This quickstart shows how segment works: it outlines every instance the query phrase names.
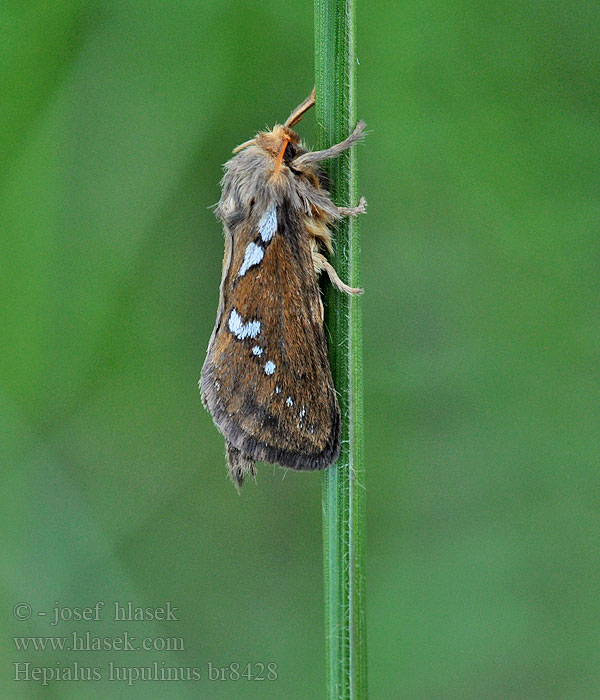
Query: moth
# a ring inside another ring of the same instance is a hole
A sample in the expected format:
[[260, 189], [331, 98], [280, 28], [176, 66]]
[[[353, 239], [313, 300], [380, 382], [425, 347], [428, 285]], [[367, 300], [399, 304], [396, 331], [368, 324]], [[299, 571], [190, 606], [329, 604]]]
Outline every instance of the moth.
[[338, 156], [359, 140], [366, 125], [362, 120], [345, 140], [322, 151], [307, 151], [292, 128], [315, 103], [315, 89], [285, 120], [233, 149], [234, 157], [225, 164], [222, 193], [215, 212], [224, 226], [225, 250], [216, 323], [210, 340], [199, 384], [204, 404], [225, 438], [229, 474], [238, 491], [247, 475], [256, 476], [255, 461], [274, 463], [297, 470], [320, 470], [335, 462], [340, 452], [340, 411], [329, 365], [318, 278], [323, 271], [340, 291], [353, 295], [363, 292], [344, 283], [323, 254], [332, 251], [331, 226], [342, 217], [363, 214], [367, 203], [362, 197], [357, 207], [338, 207], [331, 201], [318, 162]]

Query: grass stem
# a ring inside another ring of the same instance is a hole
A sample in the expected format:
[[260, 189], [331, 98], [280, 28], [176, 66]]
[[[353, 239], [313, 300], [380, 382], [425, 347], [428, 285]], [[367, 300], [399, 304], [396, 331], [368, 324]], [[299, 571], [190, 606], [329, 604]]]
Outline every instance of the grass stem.
[[[367, 700], [365, 595], [365, 500], [363, 448], [362, 377], [362, 324], [359, 300], [329, 289], [326, 295], [326, 322], [330, 339], [330, 358], [342, 416], [342, 449], [338, 462], [324, 472], [322, 500], [323, 508], [327, 691], [327, 700]], [[354, 0], [315, 0], [315, 53], [318, 147], [323, 148], [343, 140], [353, 129], [356, 123], [354, 32]], [[338, 225], [333, 263], [341, 278], [353, 287], [359, 286], [359, 232], [356, 218], [348, 217]], [[326, 163], [333, 201], [340, 206], [355, 206], [357, 202], [357, 184], [354, 148]]]

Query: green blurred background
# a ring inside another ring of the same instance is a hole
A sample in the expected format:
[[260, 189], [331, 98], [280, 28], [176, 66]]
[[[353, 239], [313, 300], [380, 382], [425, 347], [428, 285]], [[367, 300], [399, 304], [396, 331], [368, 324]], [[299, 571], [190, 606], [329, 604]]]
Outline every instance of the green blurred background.
[[[222, 440], [202, 406], [196, 386], [216, 311], [223, 242], [221, 229], [209, 207], [218, 200], [221, 166], [234, 146], [287, 114], [313, 87], [313, 19], [311, 2], [144, 2], [132, 0], [29, 2], [3, 0], [0, 9], [0, 234], [2, 238], [0, 423], [3, 448], [1, 693], [3, 699], [321, 698], [324, 680], [319, 476], [263, 466], [240, 498], [226, 478]], [[360, 189], [371, 205], [362, 222], [368, 541], [369, 678], [372, 698], [411, 700], [594, 700], [600, 697], [600, 482], [598, 452], [598, 281], [600, 8], [595, 2], [398, 2], [357, 4], [359, 113], [372, 130], [359, 152]], [[121, 682], [14, 682], [14, 662], [64, 668], [76, 662], [89, 666], [172, 666], [277, 662], [277, 681]], [[17, 652], [12, 636], [84, 633], [116, 637], [126, 630], [139, 637], [183, 637], [185, 652]], [[108, 618], [114, 600], [152, 607], [172, 602], [180, 621], [117, 623]], [[53, 628], [36, 612], [96, 603], [107, 602], [103, 622], [65, 622]], [[12, 607], [20, 601], [32, 605], [31, 620], [15, 620]], [[299, 129], [314, 144], [313, 114]]]

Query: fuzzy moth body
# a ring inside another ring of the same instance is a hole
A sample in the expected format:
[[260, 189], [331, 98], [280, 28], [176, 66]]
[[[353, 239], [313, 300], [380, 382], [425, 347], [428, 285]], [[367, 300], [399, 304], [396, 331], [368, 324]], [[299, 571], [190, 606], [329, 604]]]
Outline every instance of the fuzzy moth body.
[[315, 102], [315, 91], [295, 109], [285, 123], [258, 135], [234, 149], [234, 157], [225, 164], [222, 193], [216, 212], [224, 225], [225, 251], [217, 317], [199, 382], [203, 401], [225, 439], [229, 473], [238, 490], [247, 475], [255, 476], [255, 461], [264, 461], [299, 470], [323, 469], [336, 461], [340, 448], [340, 412], [328, 360], [318, 277], [324, 271], [339, 290], [354, 295], [363, 291], [344, 284], [324, 254], [332, 252], [331, 226], [342, 217], [363, 214], [367, 205], [363, 197], [357, 207], [337, 207], [331, 200], [318, 167], [320, 161], [337, 156], [359, 140], [366, 124], [360, 121], [347, 139], [322, 151], [307, 151], [292, 128]]

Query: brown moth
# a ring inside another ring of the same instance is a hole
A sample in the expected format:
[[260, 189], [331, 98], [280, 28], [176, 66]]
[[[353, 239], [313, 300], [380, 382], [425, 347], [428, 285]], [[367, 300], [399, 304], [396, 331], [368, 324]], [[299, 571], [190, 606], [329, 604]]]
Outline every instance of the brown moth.
[[351, 295], [363, 292], [345, 285], [322, 253], [332, 251], [330, 226], [341, 217], [365, 213], [366, 203], [362, 197], [357, 207], [336, 207], [323, 184], [317, 162], [337, 156], [359, 140], [366, 124], [362, 120], [345, 140], [323, 151], [310, 152], [305, 149], [292, 128], [315, 103], [315, 91], [293, 111], [284, 125], [278, 125], [233, 149], [236, 155], [226, 163], [221, 196], [216, 211], [224, 226], [225, 251], [217, 317], [200, 380], [202, 400], [225, 438], [229, 473], [238, 490], [247, 474], [254, 476], [256, 459], [299, 470], [323, 469], [336, 461], [340, 448], [340, 412], [328, 360], [318, 277], [323, 270], [338, 289]]

